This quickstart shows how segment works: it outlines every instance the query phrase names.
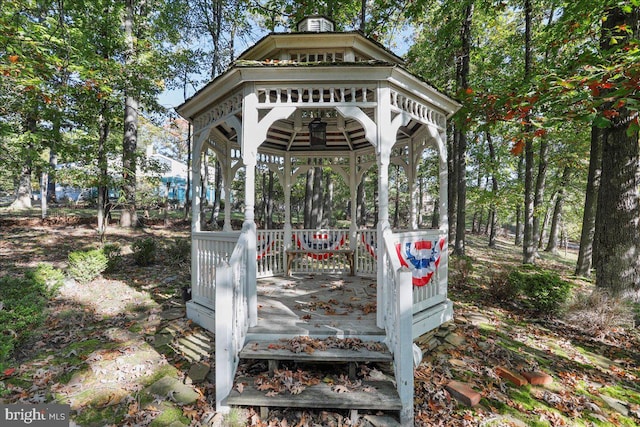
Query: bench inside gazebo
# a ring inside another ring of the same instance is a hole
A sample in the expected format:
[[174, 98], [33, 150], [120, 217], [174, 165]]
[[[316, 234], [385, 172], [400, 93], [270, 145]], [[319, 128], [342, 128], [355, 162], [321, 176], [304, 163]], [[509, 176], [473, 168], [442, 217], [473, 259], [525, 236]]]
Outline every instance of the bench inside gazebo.
[[[355, 410], [371, 408], [398, 412], [402, 425], [413, 425], [413, 391], [414, 339], [453, 318], [452, 303], [447, 297], [447, 176], [446, 121], [461, 105], [406, 71], [400, 58], [358, 32], [333, 32], [333, 23], [323, 17], [310, 17], [300, 22], [297, 33], [272, 33], [244, 52], [227, 71], [215, 79], [177, 109], [194, 124], [192, 256], [192, 299], [187, 305], [188, 317], [216, 334], [216, 404], [221, 412], [233, 405], [341, 408]], [[380, 383], [361, 400], [336, 397], [322, 384], [284, 400], [264, 397], [266, 393], [247, 386], [238, 392], [236, 370], [242, 358], [267, 359], [271, 368], [282, 360], [298, 360], [275, 345], [281, 338], [356, 338], [385, 345], [365, 351], [340, 352], [332, 350], [315, 351], [311, 361], [358, 362], [387, 359], [393, 366], [396, 386], [388, 387]], [[375, 229], [358, 228], [353, 220], [348, 229], [294, 229], [291, 216], [291, 188], [296, 179], [317, 165], [328, 167], [349, 187], [351, 200], [339, 201], [355, 210], [358, 185], [369, 170], [377, 170], [378, 220]], [[202, 157], [210, 149], [221, 165], [225, 213], [224, 231], [202, 231], [201, 213]], [[272, 170], [284, 189], [284, 227], [276, 230], [258, 230], [255, 221], [256, 165]], [[438, 155], [439, 228], [418, 230], [417, 217], [418, 190], [416, 184], [418, 167], [429, 147]], [[409, 231], [393, 231], [389, 223], [389, 165], [400, 165], [409, 183]], [[241, 230], [231, 230], [231, 184], [242, 167], [244, 182], [244, 222]]]

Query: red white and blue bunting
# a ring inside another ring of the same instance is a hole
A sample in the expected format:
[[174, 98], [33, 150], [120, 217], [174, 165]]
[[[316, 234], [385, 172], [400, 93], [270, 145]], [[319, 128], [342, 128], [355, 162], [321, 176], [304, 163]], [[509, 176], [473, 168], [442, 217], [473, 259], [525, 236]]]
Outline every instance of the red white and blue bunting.
[[438, 268], [441, 258], [441, 254], [444, 249], [446, 242], [442, 237], [439, 241], [423, 240], [402, 241], [396, 244], [396, 248], [401, 265], [409, 268], [412, 273], [412, 279], [413, 285], [418, 287], [427, 285]]
[[275, 241], [272, 240], [269, 235], [263, 237], [258, 235], [257, 242], [257, 260], [260, 260], [266, 257], [267, 255], [275, 245]]
[[361, 240], [367, 252], [375, 259], [377, 259], [377, 253], [376, 249], [377, 247], [377, 243], [375, 239], [375, 235], [371, 234], [368, 234], [368, 240], [367, 238], [367, 234], [363, 233], [361, 236]]
[[301, 249], [310, 251], [307, 255], [315, 259], [327, 259], [334, 254], [328, 253], [318, 254], [310, 252], [312, 251], [323, 250], [323, 251], [340, 249], [346, 243], [346, 237], [345, 233], [339, 232], [318, 231], [311, 233], [311, 235], [304, 234], [300, 235], [296, 235], [296, 240], [297, 246]]

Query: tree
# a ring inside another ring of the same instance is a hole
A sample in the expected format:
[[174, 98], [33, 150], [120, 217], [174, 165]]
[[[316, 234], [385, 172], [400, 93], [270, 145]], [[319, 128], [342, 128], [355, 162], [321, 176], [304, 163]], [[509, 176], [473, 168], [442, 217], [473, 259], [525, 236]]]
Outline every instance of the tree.
[[[600, 186], [598, 196], [595, 235], [595, 251], [594, 264], [596, 271], [596, 285], [615, 294], [633, 293], [637, 297], [640, 291], [640, 168], [639, 138], [638, 127], [638, 111], [624, 103], [609, 101], [605, 95], [605, 100], [600, 107], [601, 113], [610, 123], [601, 129], [602, 135], [602, 166]], [[604, 54], [615, 57], [632, 45], [637, 49], [637, 41], [640, 36], [640, 7], [634, 6], [608, 8], [602, 27], [600, 47]], [[613, 87], [604, 90], [605, 94], [615, 91], [615, 85], [624, 84], [625, 78], [612, 73], [608, 80]], [[638, 63], [636, 68], [628, 71], [632, 73], [638, 73]], [[619, 69], [618, 73], [623, 73], [627, 70]], [[630, 127], [631, 122], [635, 122], [635, 126]]]
[[575, 274], [579, 276], [590, 277], [591, 273], [597, 205], [597, 199], [599, 191], [602, 160], [602, 142], [600, 129], [596, 126], [592, 126], [591, 133], [591, 141], [587, 182], [585, 193], [585, 198], [579, 251], [576, 266]]

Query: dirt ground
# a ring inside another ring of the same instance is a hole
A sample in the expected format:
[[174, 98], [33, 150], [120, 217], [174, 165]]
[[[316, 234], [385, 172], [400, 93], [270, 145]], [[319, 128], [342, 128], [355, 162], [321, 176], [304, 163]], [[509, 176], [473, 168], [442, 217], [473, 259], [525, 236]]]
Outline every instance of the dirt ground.
[[[131, 245], [136, 239], [154, 237], [165, 249], [175, 238], [188, 238], [188, 225], [152, 226], [137, 230], [109, 229], [106, 240], [119, 243], [124, 250], [121, 268], [83, 285], [67, 278], [57, 297], [49, 303], [47, 320], [35, 337], [18, 348], [11, 369], [0, 373], [0, 403], [63, 401], [71, 405], [73, 426], [179, 426], [183, 425], [344, 426], [354, 425], [345, 414], [303, 411], [272, 411], [268, 420], [261, 420], [254, 410], [238, 411], [224, 418], [215, 412], [212, 369], [213, 336], [185, 319], [181, 290], [189, 284], [189, 263], [175, 264], [167, 251], [160, 251], [155, 263], [144, 268], [135, 265], [131, 256]], [[556, 316], [539, 316], [514, 303], [499, 302], [491, 296], [491, 283], [498, 271], [517, 265], [519, 253], [510, 242], [501, 241], [498, 248], [488, 249], [483, 236], [471, 236], [469, 243], [469, 262], [474, 268], [452, 267], [449, 297], [454, 301], [455, 321], [418, 340], [426, 355], [415, 373], [415, 425], [420, 426], [619, 426], [640, 425], [640, 341], [637, 327], [616, 328], [603, 336], [594, 336]], [[100, 243], [92, 221], [68, 218], [46, 221], [1, 217], [0, 222], [0, 276], [17, 275], [43, 262], [65, 270], [69, 251], [98, 247]], [[496, 373], [499, 367], [518, 372], [532, 368], [550, 375], [552, 384], [517, 386]], [[574, 281], [579, 292], [588, 292], [592, 284], [570, 278], [572, 263], [571, 254], [543, 255], [539, 263]], [[463, 382], [482, 395], [481, 403], [471, 408], [457, 401], [446, 389], [452, 380]], [[373, 425], [362, 419], [359, 425]]]

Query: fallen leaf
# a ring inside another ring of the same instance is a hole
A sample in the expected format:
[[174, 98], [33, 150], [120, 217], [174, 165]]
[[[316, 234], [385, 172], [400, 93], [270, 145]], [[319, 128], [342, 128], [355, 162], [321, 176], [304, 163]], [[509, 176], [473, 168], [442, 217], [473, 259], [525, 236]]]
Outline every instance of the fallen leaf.
[[235, 389], [236, 387], [236, 389], [241, 395], [243, 392], [244, 388], [244, 384], [242, 383], [237, 383]]

